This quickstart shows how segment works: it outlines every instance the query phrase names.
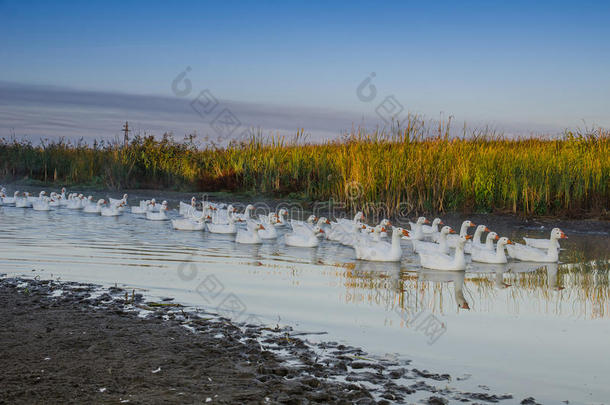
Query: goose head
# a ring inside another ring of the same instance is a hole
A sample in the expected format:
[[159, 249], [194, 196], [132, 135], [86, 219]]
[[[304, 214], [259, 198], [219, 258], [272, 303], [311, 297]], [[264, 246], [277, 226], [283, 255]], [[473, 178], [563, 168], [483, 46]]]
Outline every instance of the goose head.
[[466, 235], [464, 236], [460, 236], [457, 243], [458, 245], [458, 247], [462, 247], [463, 248], [466, 242], [474, 237], [471, 236], [473, 235]]
[[361, 221], [365, 219], [364, 215], [362, 211], [358, 211], [355, 215], [353, 221], [355, 222], [357, 222]]
[[424, 217], [419, 217], [416, 222], [417, 225], [430, 224], [430, 221], [428, 220]]
[[46, 191], [42, 190], [44, 191], [42, 191], [39, 193], [39, 197], [41, 198], [46, 195]]
[[497, 243], [498, 246], [503, 246], [509, 244], [514, 244], [510, 239], [506, 237], [502, 237], [501, 239], [500, 237]]
[[567, 239], [567, 237], [563, 231], [560, 231], [562, 230], [558, 228], [554, 228], [551, 233], [551, 239], [554, 240], [563, 239]]
[[126, 201], [128, 197], [128, 194], [124, 194], [122, 200], [125, 200]]
[[398, 237], [396, 238], [403, 236], [409, 236], [409, 232], [407, 230], [400, 227], [394, 227], [393, 230], [393, 237]]
[[479, 239], [483, 232], [490, 232], [490, 230], [484, 225], [478, 225], [475, 231], [475, 239], [479, 240]]
[[382, 219], [382, 220], [379, 225], [383, 226], [384, 227], [389, 227], [393, 225], [391, 223], [390, 220], [386, 219]]
[[308, 217], [306, 222], [310, 224], [314, 224], [317, 220], [317, 217], [315, 215], [311, 215]]
[[456, 232], [449, 226], [445, 226], [441, 229], [440, 233], [443, 235], [451, 234], [455, 234]]
[[193, 196], [191, 199], [191, 206], [193, 206], [193, 208], [196, 204], [196, 198]]
[[248, 204], [245, 209], [245, 212], [248, 212], [254, 210], [254, 206], [252, 204]]
[[62, 194], [66, 192], [67, 191], [65, 187], [62, 187], [61, 192]]
[[317, 222], [317, 225], [320, 226], [323, 224], [330, 224], [330, 221], [325, 217], [320, 217]]
[[490, 243], [492, 241], [497, 240], [495, 241], [499, 240], [499, 237], [497, 233], [495, 232], [491, 232], [487, 235], [486, 239], [486, 243]]
[[469, 227], [473, 227], [477, 225], [476, 224], [469, 220], [465, 220], [462, 224], [460, 230], [460, 235], [464, 235], [466, 234]]
[[432, 223], [432, 227], [436, 229], [436, 227], [440, 225], [444, 225], [444, 224], [440, 218], [435, 218]]
[[93, 196], [89, 195], [91, 196], [87, 196], [89, 197], [87, 198], [89, 202], [92, 202], [93, 200]]
[[168, 209], [168, 203], [167, 201], [163, 201], [161, 205], [161, 209], [167, 211]]
[[278, 213], [279, 217], [287, 217], [288, 213], [287, 209], [283, 208], [281, 208]]
[[19, 194], [19, 191], [15, 191], [14, 194], [14, 198], [17, 198]]
[[104, 204], [105, 204], [105, 200], [104, 199], [100, 199], [99, 201], [98, 199], [97, 205], [100, 206]]
[[258, 224], [258, 226], [254, 229], [259, 230], [265, 230], [265, 228], [262, 224]]

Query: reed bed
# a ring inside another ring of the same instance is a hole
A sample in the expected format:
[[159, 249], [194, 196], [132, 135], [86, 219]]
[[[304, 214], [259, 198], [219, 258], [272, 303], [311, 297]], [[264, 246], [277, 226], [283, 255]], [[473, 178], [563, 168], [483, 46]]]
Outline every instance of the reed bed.
[[135, 136], [128, 145], [99, 142], [92, 145], [62, 141], [33, 144], [27, 141], [0, 139], [0, 178], [18, 180], [25, 178], [61, 185], [91, 185], [113, 189], [130, 188], [166, 188], [194, 191], [220, 191], [243, 192], [320, 201], [332, 200], [368, 212], [382, 210], [388, 215], [420, 213], [467, 212], [510, 212], [528, 215], [559, 215], [606, 214], [610, 203], [610, 131], [599, 129], [581, 132], [567, 132], [556, 138], [510, 138], [485, 132], [455, 137], [449, 136], [448, 125], [440, 127], [433, 137], [419, 125], [409, 122], [405, 128], [371, 132], [355, 129], [336, 140], [320, 143], [304, 143], [300, 131], [300, 140], [254, 135], [246, 141], [225, 146], [198, 146], [192, 136], [179, 141], [166, 134], [160, 140], [150, 136]]

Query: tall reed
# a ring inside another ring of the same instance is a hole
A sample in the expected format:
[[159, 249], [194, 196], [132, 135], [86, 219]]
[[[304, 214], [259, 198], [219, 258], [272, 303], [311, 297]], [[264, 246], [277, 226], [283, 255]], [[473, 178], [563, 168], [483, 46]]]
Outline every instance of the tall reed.
[[602, 129], [583, 132], [566, 132], [558, 138], [509, 138], [486, 131], [457, 138], [449, 136], [448, 125], [442, 126], [432, 135], [416, 122], [408, 122], [404, 128], [372, 132], [356, 129], [336, 140], [316, 144], [297, 142], [277, 137], [265, 138], [258, 134], [245, 141], [224, 147], [212, 146], [199, 148], [192, 136], [178, 142], [168, 134], [159, 139], [149, 136], [137, 136], [125, 147], [117, 143], [97, 142], [93, 145], [60, 141], [35, 145], [27, 141], [0, 139], [0, 179], [21, 179], [25, 177], [50, 183], [71, 185], [87, 183], [108, 188], [168, 188], [199, 191], [229, 191], [263, 193], [268, 195], [323, 200], [330, 199], [370, 211], [382, 205], [389, 215], [404, 212], [495, 211], [520, 213], [528, 215], [606, 213], [610, 204], [610, 132]]

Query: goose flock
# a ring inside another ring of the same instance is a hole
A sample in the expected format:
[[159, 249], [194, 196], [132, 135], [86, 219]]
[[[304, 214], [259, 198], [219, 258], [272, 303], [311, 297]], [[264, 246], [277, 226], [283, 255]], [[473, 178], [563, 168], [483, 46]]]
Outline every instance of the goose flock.
[[[559, 241], [568, 237], [558, 227], [552, 230], [548, 239], [524, 238], [524, 244], [515, 243], [506, 237], [501, 237], [484, 225], [475, 225], [470, 219], [463, 222], [458, 233], [439, 218], [434, 219], [432, 223], [424, 217], [419, 217], [415, 223], [409, 223], [409, 230], [392, 225], [388, 219], [383, 219], [378, 225], [372, 226], [366, 223], [362, 212], [358, 212], [353, 219], [340, 218], [332, 221], [324, 217], [309, 216], [305, 221], [289, 219], [287, 210], [282, 208], [275, 212], [254, 216], [255, 207], [249, 203], [241, 214], [232, 204], [208, 202], [198, 203], [194, 196], [189, 203], [179, 202], [178, 218], [172, 219], [168, 216], [168, 201], [163, 201], [159, 204], [155, 199], [140, 201], [137, 206], [128, 206], [127, 193], [120, 199], [96, 200], [77, 193], [66, 194], [66, 188], [48, 195], [42, 190], [37, 197], [15, 191], [12, 197], [6, 195], [6, 189], [2, 187], [0, 191], [0, 205], [31, 209], [38, 211], [49, 211], [62, 208], [81, 211], [87, 214], [116, 217], [128, 212], [134, 215], [142, 216], [151, 221], [170, 221], [172, 228], [178, 231], [206, 231], [211, 233], [235, 235], [234, 243], [249, 244], [259, 244], [266, 240], [282, 237], [286, 246], [309, 248], [317, 247], [321, 243], [333, 242], [353, 248], [358, 260], [385, 262], [400, 262], [403, 248], [410, 246], [418, 254], [422, 267], [439, 270], [465, 270], [467, 265], [466, 254], [473, 262], [503, 264], [511, 260], [531, 262], [558, 263]], [[471, 227], [476, 229], [472, 235], [468, 233]]]

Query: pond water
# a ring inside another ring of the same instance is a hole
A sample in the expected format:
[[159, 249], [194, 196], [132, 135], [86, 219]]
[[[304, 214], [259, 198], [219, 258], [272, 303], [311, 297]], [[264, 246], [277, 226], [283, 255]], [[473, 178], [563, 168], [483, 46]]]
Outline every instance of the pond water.
[[[311, 340], [333, 340], [359, 346], [373, 354], [411, 359], [417, 368], [450, 373], [455, 379], [451, 382], [473, 390], [489, 389], [493, 393], [514, 393], [516, 403], [530, 395], [544, 403], [605, 403], [610, 397], [610, 300], [609, 278], [610, 236], [604, 231], [562, 228], [570, 238], [561, 245], [560, 264], [545, 265], [517, 262], [506, 265], [470, 265], [466, 272], [423, 271], [407, 240], [403, 242], [403, 260], [395, 264], [356, 261], [353, 250], [328, 241], [313, 249], [284, 247], [282, 238], [256, 246], [234, 244], [232, 237], [199, 232], [175, 232], [168, 222], [155, 222], [130, 214], [108, 218], [65, 209], [44, 212], [0, 206], [0, 273], [124, 286], [143, 291], [150, 298], [175, 297], [178, 302], [231, 316], [237, 320], [294, 326], [295, 330], [328, 333], [308, 336]], [[495, 217], [489, 216], [487, 226], [518, 241], [524, 236], [546, 237], [551, 229], [514, 229], [504, 220], [499, 228], [494, 226]], [[470, 310], [457, 308], [462, 299], [468, 303]], [[449, 225], [460, 228], [456, 217]]]

